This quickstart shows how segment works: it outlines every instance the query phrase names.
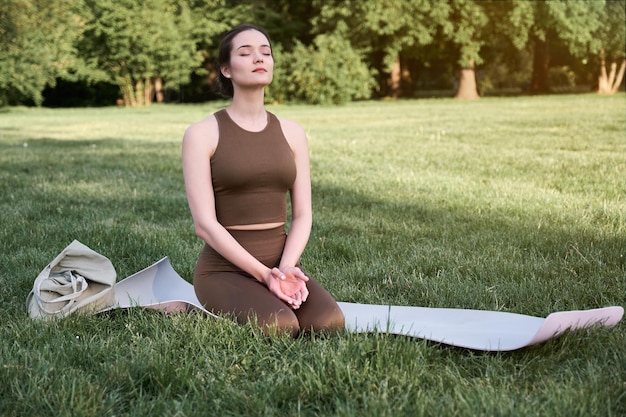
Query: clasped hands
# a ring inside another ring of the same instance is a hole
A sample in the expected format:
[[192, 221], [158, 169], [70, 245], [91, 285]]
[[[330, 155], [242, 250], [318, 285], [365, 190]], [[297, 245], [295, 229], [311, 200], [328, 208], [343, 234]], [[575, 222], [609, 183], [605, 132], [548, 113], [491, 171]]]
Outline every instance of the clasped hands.
[[280, 299], [288, 304], [294, 309], [298, 309], [306, 300], [309, 294], [306, 283], [309, 279], [299, 267], [289, 267], [281, 269], [275, 267], [271, 269], [265, 281], [268, 289]]

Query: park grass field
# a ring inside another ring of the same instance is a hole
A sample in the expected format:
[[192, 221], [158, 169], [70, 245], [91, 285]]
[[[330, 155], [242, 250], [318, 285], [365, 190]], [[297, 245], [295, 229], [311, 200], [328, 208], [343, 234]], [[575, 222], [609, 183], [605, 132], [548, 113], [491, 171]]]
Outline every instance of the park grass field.
[[[327, 337], [263, 337], [252, 328], [209, 319], [197, 313], [167, 315], [138, 309], [48, 323], [34, 322], [26, 314], [25, 299], [37, 274], [74, 238], [111, 259], [120, 280], [166, 256], [181, 276], [190, 281], [201, 244], [194, 233], [184, 194], [180, 162], [180, 141], [186, 126], [223, 106], [223, 102], [192, 105], [157, 105], [142, 109], [102, 108], [78, 109], [11, 108], [0, 111], [0, 322], [0, 416], [498, 416], [626, 416], [626, 322], [612, 329], [597, 328], [573, 332], [542, 344], [509, 353], [484, 353], [383, 334], [344, 334]], [[303, 124], [309, 136], [313, 179], [314, 225], [310, 243], [302, 259], [303, 266], [341, 301], [497, 310], [545, 317], [555, 311], [626, 305], [626, 102], [624, 94], [608, 97], [589, 95], [486, 98], [471, 103], [446, 99], [362, 102], [340, 107], [270, 105], [269, 110]]]

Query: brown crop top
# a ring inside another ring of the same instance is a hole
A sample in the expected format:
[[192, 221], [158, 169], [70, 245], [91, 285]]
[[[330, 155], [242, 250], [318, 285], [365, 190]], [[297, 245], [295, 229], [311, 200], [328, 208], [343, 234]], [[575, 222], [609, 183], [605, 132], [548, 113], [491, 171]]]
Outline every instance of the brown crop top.
[[296, 179], [296, 166], [293, 153], [284, 135], [279, 121], [276, 116], [268, 112], [268, 123], [262, 131], [256, 132], [247, 131], [235, 123], [224, 109], [215, 113], [219, 130], [218, 144], [210, 160], [217, 218], [223, 226], [244, 225], [282, 222], [286, 222], [286, 195]]

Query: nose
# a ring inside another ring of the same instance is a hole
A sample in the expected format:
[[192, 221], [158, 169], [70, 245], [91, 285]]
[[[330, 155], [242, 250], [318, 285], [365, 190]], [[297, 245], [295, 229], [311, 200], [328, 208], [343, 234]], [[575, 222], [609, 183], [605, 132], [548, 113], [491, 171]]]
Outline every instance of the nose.
[[257, 63], [263, 63], [263, 55], [259, 53], [256, 53], [254, 58], [254, 62]]

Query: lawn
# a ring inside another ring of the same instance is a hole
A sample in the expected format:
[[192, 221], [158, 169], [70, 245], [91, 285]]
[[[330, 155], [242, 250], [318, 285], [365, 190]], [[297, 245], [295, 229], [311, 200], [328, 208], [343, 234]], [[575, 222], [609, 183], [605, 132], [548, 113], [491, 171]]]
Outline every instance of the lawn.
[[[568, 333], [545, 343], [509, 353], [485, 353], [384, 334], [343, 334], [327, 337], [263, 337], [253, 328], [189, 313], [169, 315], [137, 309], [47, 323], [30, 320], [24, 304], [36, 276], [74, 238], [111, 259], [120, 280], [166, 256], [181, 276], [190, 281], [202, 242], [195, 236], [184, 193], [180, 161], [180, 140], [186, 127], [226, 104], [214, 102], [194, 105], [157, 105], [143, 109], [105, 108], [73, 109], [15, 108], [0, 110], [0, 296], [0, 415], [5, 416], [452, 416], [626, 416], [626, 319], [613, 329], [596, 328]], [[341, 301], [496, 310], [545, 317], [552, 312], [626, 304], [626, 96], [582, 95], [486, 98], [472, 103], [450, 99], [362, 102], [339, 107], [272, 105], [268, 110], [301, 123], [308, 133], [312, 164], [314, 224], [310, 243], [302, 258], [303, 267]]]

